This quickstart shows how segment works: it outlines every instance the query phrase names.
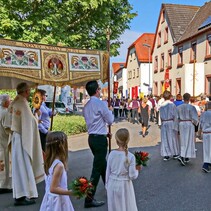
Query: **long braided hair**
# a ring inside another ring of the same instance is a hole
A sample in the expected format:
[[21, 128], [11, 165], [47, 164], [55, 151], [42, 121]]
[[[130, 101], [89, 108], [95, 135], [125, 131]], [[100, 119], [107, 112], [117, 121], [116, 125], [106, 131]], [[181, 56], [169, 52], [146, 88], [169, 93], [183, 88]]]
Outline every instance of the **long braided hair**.
[[124, 148], [125, 152], [125, 153], [126, 158], [125, 163], [128, 167], [130, 163], [128, 157], [128, 144], [130, 137], [129, 132], [126, 128], [122, 128], [118, 130], [115, 135], [115, 138], [118, 145]]

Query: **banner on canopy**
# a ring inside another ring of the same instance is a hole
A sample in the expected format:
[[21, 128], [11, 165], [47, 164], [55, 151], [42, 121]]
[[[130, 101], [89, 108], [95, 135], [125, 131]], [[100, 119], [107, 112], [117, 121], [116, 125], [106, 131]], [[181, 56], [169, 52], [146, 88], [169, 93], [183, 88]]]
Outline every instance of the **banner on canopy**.
[[107, 51], [94, 50], [78, 49], [60, 46], [56, 46], [34, 43], [17, 41], [4, 39], [0, 39], [0, 88], [15, 88], [15, 81], [28, 81], [35, 84], [47, 84], [57, 86], [70, 85], [74, 87], [83, 85], [90, 80], [101, 80], [103, 83], [108, 80], [108, 69], [109, 55]]

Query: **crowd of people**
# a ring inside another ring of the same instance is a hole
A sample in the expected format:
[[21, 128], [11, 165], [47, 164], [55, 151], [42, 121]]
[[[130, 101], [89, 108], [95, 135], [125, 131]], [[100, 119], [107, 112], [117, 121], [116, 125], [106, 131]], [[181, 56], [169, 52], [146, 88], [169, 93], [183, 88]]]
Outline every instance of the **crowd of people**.
[[197, 150], [195, 146], [196, 137], [202, 138], [203, 142], [203, 162], [202, 170], [207, 173], [211, 171], [211, 147], [210, 143], [211, 139], [211, 121], [210, 117], [211, 113], [211, 102], [205, 98], [200, 101], [195, 97], [191, 97], [190, 93], [186, 93], [182, 96], [178, 93], [176, 101], [171, 101], [171, 93], [168, 91], [164, 91], [163, 96], [163, 102], [162, 102], [159, 110], [161, 125], [161, 155], [166, 162], [171, 157], [180, 161], [181, 165], [185, 166], [189, 163], [191, 158], [196, 158], [196, 152]]
[[[203, 134], [203, 171], [207, 173], [211, 171], [211, 102], [206, 99], [199, 101], [186, 92], [182, 97], [179, 93], [174, 101], [170, 92], [165, 90], [158, 100], [151, 95], [145, 96], [141, 99], [135, 97], [131, 100], [114, 98], [111, 102], [110, 108], [105, 100], [100, 100], [100, 89], [98, 81], [89, 81], [86, 85], [86, 90], [90, 98], [84, 105], [83, 114], [86, 122], [88, 133], [88, 143], [93, 156], [93, 164], [90, 179], [93, 185], [93, 189], [86, 197], [84, 203], [84, 208], [97, 207], [104, 205], [105, 201], [99, 201], [95, 199], [95, 193], [101, 177], [107, 192], [108, 210], [113, 211], [118, 209], [125, 210], [137, 210], [136, 200], [134, 191], [132, 181], [137, 178], [141, 167], [136, 165], [135, 156], [128, 151], [128, 145], [130, 138], [129, 130], [123, 127], [116, 132], [115, 137], [118, 148], [114, 150], [108, 155], [108, 142], [107, 138], [112, 136], [108, 132], [108, 125], [112, 125], [116, 118], [127, 118], [129, 122], [140, 124], [143, 138], [147, 135], [147, 129], [150, 121], [158, 124], [161, 130], [161, 155], [166, 162], [172, 157], [177, 160], [184, 166], [188, 164], [191, 158], [196, 158], [195, 139]], [[0, 95], [0, 193], [4, 193], [13, 192], [14, 206], [35, 204], [38, 196], [36, 184], [45, 179], [45, 194], [41, 205], [40, 210], [54, 210], [59, 211], [66, 210], [73, 211], [74, 209], [69, 196], [72, 195], [72, 191], [68, 190], [67, 183], [68, 155], [68, 146], [66, 134], [61, 131], [49, 132], [50, 122], [50, 118], [54, 113], [45, 105], [46, 93], [44, 90], [38, 90], [42, 98], [42, 102], [40, 108], [32, 112], [28, 102], [30, 94], [30, 88], [27, 83], [21, 83], [16, 87], [17, 95], [12, 102], [7, 94]]]

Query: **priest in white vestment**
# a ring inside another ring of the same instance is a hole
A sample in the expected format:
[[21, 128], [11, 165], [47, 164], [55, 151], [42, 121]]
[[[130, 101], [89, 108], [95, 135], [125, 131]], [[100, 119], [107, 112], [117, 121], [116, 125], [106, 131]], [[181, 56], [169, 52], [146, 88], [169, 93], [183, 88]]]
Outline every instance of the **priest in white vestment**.
[[5, 94], [1, 94], [3, 95], [0, 95], [0, 160], [1, 162], [4, 166], [3, 170], [0, 173], [0, 194], [12, 192], [11, 185], [11, 173], [9, 148], [8, 144], [9, 142], [9, 130], [5, 127], [5, 123], [6, 115], [8, 111], [8, 108], [10, 104], [10, 99], [9, 95]]
[[30, 90], [29, 86], [25, 83], [20, 83], [17, 87], [17, 96], [11, 104], [9, 108], [9, 117], [11, 117], [7, 119], [9, 125], [12, 132], [11, 142], [12, 144], [12, 179], [13, 197], [15, 201], [14, 205], [27, 205], [34, 204], [35, 200], [38, 196], [37, 188], [36, 183], [43, 181], [44, 177], [43, 158], [37, 120], [33, 115], [30, 108], [28, 103], [28, 99], [30, 95]]

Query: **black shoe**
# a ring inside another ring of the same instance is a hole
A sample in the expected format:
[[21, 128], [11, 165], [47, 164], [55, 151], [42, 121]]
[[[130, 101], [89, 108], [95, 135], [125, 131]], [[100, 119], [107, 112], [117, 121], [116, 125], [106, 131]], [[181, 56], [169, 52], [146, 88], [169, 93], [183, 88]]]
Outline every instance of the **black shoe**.
[[211, 167], [208, 163], [204, 163], [202, 169], [205, 173], [207, 173], [211, 172]]
[[203, 167], [202, 170], [206, 173], [207, 173], [211, 172], [211, 170], [208, 168]]
[[84, 206], [85, 208], [98, 207], [103, 205], [106, 203], [103, 201], [98, 201], [94, 199], [90, 202], [85, 202]]
[[14, 205], [16, 206], [20, 206], [31, 205], [36, 203], [34, 199], [30, 199], [26, 197], [22, 200], [15, 199]]
[[185, 158], [184, 162], [187, 163], [191, 162], [190, 161], [190, 159], [189, 158]]
[[181, 156], [178, 155], [173, 155], [173, 159], [177, 159]]
[[0, 194], [8, 193], [12, 193], [12, 189], [0, 188]]
[[171, 158], [168, 156], [164, 156], [163, 160], [166, 161], [167, 161]]
[[183, 157], [179, 157], [178, 160], [181, 164], [181, 165], [185, 166], [185, 163]]

